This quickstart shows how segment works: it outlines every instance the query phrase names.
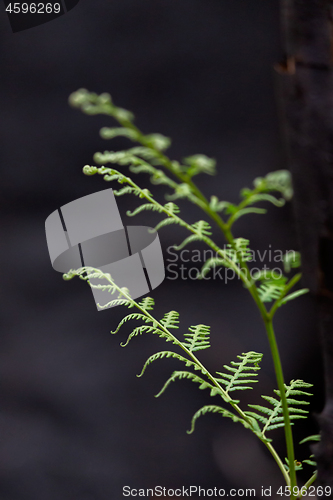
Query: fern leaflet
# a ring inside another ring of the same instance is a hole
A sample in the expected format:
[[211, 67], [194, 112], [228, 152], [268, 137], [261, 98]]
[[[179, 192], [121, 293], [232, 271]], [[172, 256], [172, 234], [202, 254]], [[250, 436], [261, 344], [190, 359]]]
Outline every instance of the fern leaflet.
[[[249, 407], [254, 409], [261, 413], [249, 411], [245, 412], [248, 415], [256, 419], [264, 425], [262, 432], [263, 436], [268, 431], [281, 427], [285, 425], [282, 413], [282, 404], [281, 399], [277, 399], [269, 396], [260, 396], [266, 401], [271, 404], [273, 408], [261, 406], [262, 405], [249, 405]], [[310, 402], [297, 399], [294, 397], [301, 396], [308, 396], [313, 395], [300, 389], [307, 388], [313, 386], [301, 380], [292, 380], [289, 386], [285, 384], [287, 402], [289, 406], [289, 416], [291, 420], [307, 418], [308, 411], [297, 407], [299, 405], [308, 405]], [[275, 394], [280, 395], [280, 390], [274, 390]]]
[[226, 409], [219, 406], [213, 405], [206, 405], [197, 411], [192, 418], [191, 425], [191, 429], [186, 432], [189, 434], [193, 433], [195, 429], [195, 424], [198, 418], [203, 415], [209, 412], [222, 414], [223, 417], [231, 418], [233, 422], [239, 422], [246, 428], [251, 428], [251, 425], [245, 420]]
[[167, 358], [174, 358], [184, 362], [187, 367], [191, 366], [192, 367], [196, 370], [200, 370], [204, 375], [208, 372], [207, 371], [202, 369], [198, 364], [182, 356], [177, 353], [170, 351], [160, 351], [150, 356], [145, 363], [140, 374], [136, 376], [140, 377], [143, 375], [147, 367], [148, 366], [154, 361], [158, 359]]
[[210, 326], [200, 324], [193, 326], [189, 327], [189, 332], [184, 334], [186, 341], [182, 344], [187, 348], [192, 352], [199, 350], [206, 349], [210, 347], [209, 339], [210, 331]]
[[179, 325], [179, 313], [176, 311], [171, 310], [163, 315], [165, 316], [161, 319], [160, 323], [167, 329], [173, 328], [177, 329], [179, 328], [178, 323]]
[[250, 385], [258, 381], [252, 377], [257, 377], [257, 372], [260, 368], [259, 364], [261, 361], [263, 354], [251, 351], [237, 356], [240, 361], [231, 361], [230, 366], [224, 364], [224, 368], [230, 373], [216, 372], [220, 377], [216, 380], [225, 386], [225, 392], [227, 393], [238, 390], [253, 389]]
[[178, 379], [182, 379], [186, 378], [200, 384], [199, 389], [203, 390], [207, 388], [210, 389], [211, 396], [215, 396], [216, 394], [220, 394], [225, 400], [225, 397], [219, 388], [214, 386], [210, 383], [197, 375], [191, 372], [183, 371], [175, 371], [171, 376], [166, 382], [160, 391], [156, 396], [157, 397], [164, 393], [166, 389], [170, 384]]

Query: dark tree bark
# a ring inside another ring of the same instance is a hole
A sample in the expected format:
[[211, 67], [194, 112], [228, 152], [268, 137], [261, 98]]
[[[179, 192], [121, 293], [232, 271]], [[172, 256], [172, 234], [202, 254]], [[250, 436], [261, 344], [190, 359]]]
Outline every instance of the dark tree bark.
[[325, 370], [326, 400], [324, 409], [318, 418], [322, 436], [321, 443], [315, 446], [314, 450], [318, 466], [318, 480], [321, 484], [333, 486], [333, 70], [333, 43], [332, 0], [282, 0], [281, 13], [283, 38], [285, 54], [284, 62], [277, 66], [285, 139], [287, 147], [289, 167], [292, 172], [295, 194], [294, 203], [301, 250], [305, 286], [309, 287], [318, 301], [319, 320]]

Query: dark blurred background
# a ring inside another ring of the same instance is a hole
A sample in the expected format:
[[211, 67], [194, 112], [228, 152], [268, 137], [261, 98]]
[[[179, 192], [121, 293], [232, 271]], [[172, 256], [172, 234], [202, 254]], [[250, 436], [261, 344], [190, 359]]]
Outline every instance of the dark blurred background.
[[[150, 354], [165, 347], [162, 340], [149, 337], [135, 338], [125, 350], [118, 346], [130, 329], [111, 337], [110, 332], [126, 312], [120, 308], [97, 312], [89, 287], [79, 280], [64, 282], [51, 266], [46, 245], [44, 223], [49, 214], [68, 201], [111, 186], [98, 177], [84, 177], [81, 167], [92, 162], [93, 152], [128, 147], [126, 140], [102, 141], [98, 129], [113, 122], [104, 116], [89, 117], [68, 106], [68, 95], [82, 86], [97, 93], [110, 92], [116, 104], [135, 112], [137, 125], [145, 132], [159, 132], [174, 139], [169, 154], [174, 160], [200, 152], [217, 159], [218, 176], [196, 178], [204, 193], [237, 202], [239, 190], [257, 177], [286, 166], [280, 134], [273, 66], [280, 59], [279, 8], [278, 0], [82, 0], [71, 12], [49, 23], [12, 35], [4, 7], [0, 10], [1, 210], [1, 252], [0, 445], [0, 500], [105, 500], [122, 498], [122, 487], [145, 488], [160, 485], [172, 488], [193, 485], [209, 488], [248, 488], [281, 484], [280, 474], [264, 450], [246, 430], [213, 414], [200, 419], [195, 434], [187, 436], [192, 414], [211, 398], [188, 381], [174, 383], [160, 399], [153, 398], [177, 364], [165, 359], [150, 367], [142, 380], [135, 377]], [[254, 350], [265, 353], [259, 387], [244, 396], [244, 402], [260, 402], [260, 394], [271, 394], [275, 384], [268, 346], [259, 315], [240, 282], [173, 280], [168, 278], [151, 294], [155, 299], [157, 317], [172, 309], [180, 310], [182, 327], [200, 323], [212, 325], [212, 348], [201, 355], [211, 370], [219, 370], [243, 351]], [[322, 374], [312, 298], [305, 296], [278, 313], [276, 325], [287, 381], [297, 377], [316, 384], [311, 412], [320, 412], [323, 402]], [[267, 216], [248, 216], [235, 225], [235, 235], [250, 238], [252, 249], [297, 249], [291, 204], [281, 209], [271, 207]], [[147, 213], [130, 220], [124, 213], [138, 204], [138, 200], [124, 197], [117, 199], [124, 224], [154, 225], [160, 218]], [[166, 249], [187, 235], [171, 227], [161, 230], [160, 236], [166, 258]], [[190, 223], [204, 217], [194, 206], [180, 202], [182, 213]], [[295, 429], [296, 441], [317, 430], [313, 419]], [[284, 450], [284, 433], [275, 432], [277, 449]], [[297, 448], [298, 458], [309, 458], [307, 449]], [[137, 179], [141, 186], [150, 187], [147, 176]], [[163, 201], [163, 189], [156, 189], [156, 197]], [[216, 241], [223, 245], [223, 240], [215, 230]]]

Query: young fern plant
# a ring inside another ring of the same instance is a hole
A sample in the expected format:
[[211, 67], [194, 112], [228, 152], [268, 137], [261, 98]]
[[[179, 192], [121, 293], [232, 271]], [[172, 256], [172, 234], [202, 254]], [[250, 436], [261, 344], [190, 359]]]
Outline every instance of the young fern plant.
[[[233, 270], [251, 295], [263, 321], [271, 351], [278, 387], [275, 391], [275, 396], [262, 396], [268, 406], [252, 405], [242, 409], [238, 395], [239, 391], [248, 390], [256, 383], [262, 354], [251, 351], [241, 354], [221, 371], [212, 374], [197, 357], [198, 351], [209, 348], [210, 326], [201, 324], [190, 326], [180, 338], [170, 331], [179, 329], [179, 314], [175, 311], [168, 311], [160, 320], [153, 316], [154, 299], [146, 297], [139, 302], [132, 299], [127, 289], [118, 287], [110, 275], [90, 267], [72, 270], [63, 277], [67, 279], [77, 276], [86, 281], [94, 288], [101, 288], [119, 296], [105, 306], [121, 305], [137, 310], [124, 317], [113, 333], [117, 333], [124, 324], [131, 321], [139, 321], [141, 325], [134, 327], [123, 347], [133, 338], [144, 333], [154, 334], [173, 344], [176, 350], [159, 351], [148, 358], [142, 369], [141, 376], [152, 362], [164, 358], [174, 358], [184, 364], [187, 370], [175, 371], [167, 381], [157, 396], [161, 395], [174, 380], [185, 378], [200, 385], [199, 390], [209, 389], [211, 397], [217, 397], [219, 404], [206, 405], [198, 410], [193, 417], [189, 432], [193, 432], [197, 418], [209, 412], [216, 413], [240, 423], [255, 434], [269, 450], [282, 473], [292, 499], [301, 498], [317, 476], [315, 471], [300, 491], [297, 486], [296, 471], [302, 467], [302, 462], [295, 461], [292, 431], [293, 421], [308, 416], [304, 406], [309, 403], [302, 398], [311, 394], [304, 390], [312, 385], [300, 380], [292, 380], [289, 385], [285, 384], [273, 323], [274, 315], [280, 307], [308, 291], [304, 288], [291, 292], [302, 276], [299, 272], [290, 277], [286, 276], [292, 269], [301, 266], [298, 252], [288, 252], [284, 259], [284, 274], [266, 268], [254, 274], [250, 269], [251, 251], [248, 239], [233, 237], [233, 226], [239, 218], [250, 213], [262, 214], [266, 212], [266, 208], [256, 207], [258, 203], [267, 202], [279, 207], [293, 196], [289, 171], [281, 170], [256, 179], [252, 189], [246, 188], [241, 191], [241, 202], [237, 205], [220, 200], [214, 195], [208, 201], [193, 181], [194, 176], [203, 173], [215, 175], [215, 161], [204, 155], [195, 155], [185, 158], [182, 163], [170, 159], [165, 153], [171, 140], [159, 134], [144, 135], [134, 124], [134, 116], [128, 111], [114, 105], [109, 94], [98, 95], [82, 89], [70, 95], [70, 104], [88, 114], [105, 114], [114, 118], [120, 126], [101, 129], [101, 136], [106, 139], [123, 136], [138, 144], [126, 150], [95, 153], [94, 160], [99, 166], [85, 166], [83, 170], [86, 175], [101, 174], [105, 181], [115, 181], [123, 186], [118, 190], [113, 190], [116, 197], [131, 193], [144, 201], [132, 212], [128, 211], [127, 216], [133, 216], [145, 210], [159, 212], [164, 218], [155, 226], [156, 231], [169, 224], [178, 224], [190, 233], [182, 242], [174, 247], [179, 250], [195, 241], [201, 241], [215, 252], [215, 256], [204, 263], [199, 276], [204, 276], [217, 266], [222, 266]], [[212, 227], [205, 219], [190, 224], [180, 217], [180, 208], [173, 202], [178, 199], [185, 199], [197, 205], [222, 232], [228, 244], [222, 249], [212, 239]], [[116, 169], [112, 165], [126, 166], [133, 174], [148, 173], [152, 184], [161, 184], [166, 186], [169, 192], [165, 195], [167, 203], [160, 204], [148, 189], [139, 187], [130, 177]], [[284, 427], [287, 457], [285, 462], [280, 458], [267, 434], [276, 427]], [[96, 278], [106, 280], [106, 285], [93, 283]], [[304, 464], [315, 466], [311, 456]]]

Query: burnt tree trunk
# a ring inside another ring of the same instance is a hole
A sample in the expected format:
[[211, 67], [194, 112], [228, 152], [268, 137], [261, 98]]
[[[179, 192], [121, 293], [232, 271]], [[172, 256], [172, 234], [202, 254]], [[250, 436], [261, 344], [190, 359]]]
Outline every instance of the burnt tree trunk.
[[323, 485], [333, 486], [333, 70], [333, 47], [332, 0], [281, 0], [281, 16], [283, 40], [285, 55], [284, 61], [276, 67], [278, 75], [280, 94], [280, 101], [289, 166], [292, 173], [295, 193], [294, 204], [302, 257], [304, 283], [313, 293], [318, 301], [319, 321], [325, 370], [326, 400], [324, 409], [318, 418], [322, 436], [321, 443], [315, 446], [314, 450], [318, 466], [318, 481]]

